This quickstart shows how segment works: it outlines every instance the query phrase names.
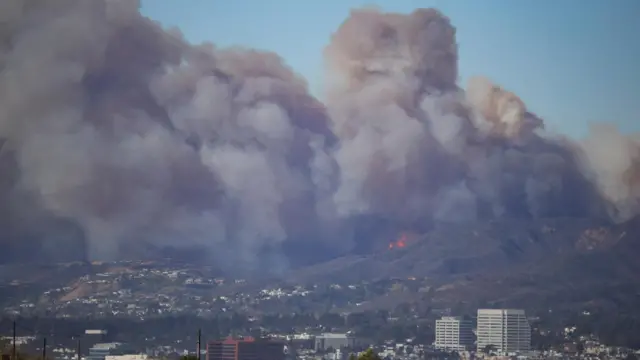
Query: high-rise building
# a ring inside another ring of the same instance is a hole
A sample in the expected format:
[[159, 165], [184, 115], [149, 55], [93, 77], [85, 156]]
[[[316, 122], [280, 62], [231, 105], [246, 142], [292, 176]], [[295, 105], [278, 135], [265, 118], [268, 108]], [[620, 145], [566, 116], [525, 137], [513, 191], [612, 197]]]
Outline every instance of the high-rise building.
[[237, 339], [229, 338], [221, 341], [212, 341], [207, 344], [207, 360], [285, 360], [284, 343], [265, 339], [255, 339], [251, 338]]
[[507, 354], [529, 351], [531, 344], [531, 329], [524, 310], [504, 309], [479, 309], [477, 320], [477, 351], [482, 352], [489, 346], [495, 351]]
[[325, 351], [331, 349], [337, 350], [340, 349], [353, 349], [356, 345], [356, 338], [350, 334], [346, 333], [324, 333], [315, 337], [315, 343], [314, 347], [316, 351]]
[[470, 350], [474, 344], [474, 338], [471, 321], [458, 317], [445, 316], [438, 320], [436, 320], [436, 336], [435, 347], [439, 349], [451, 351], [463, 351]]

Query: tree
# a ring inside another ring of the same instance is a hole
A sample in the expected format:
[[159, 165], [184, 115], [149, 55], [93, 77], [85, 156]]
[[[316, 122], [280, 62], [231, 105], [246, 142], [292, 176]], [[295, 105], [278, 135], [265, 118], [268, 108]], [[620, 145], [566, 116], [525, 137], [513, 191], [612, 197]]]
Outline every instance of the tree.
[[497, 346], [490, 344], [484, 347], [482, 351], [483, 353], [489, 355], [495, 352]]
[[380, 356], [376, 353], [373, 351], [374, 350], [370, 348], [358, 356], [358, 360], [381, 360]]
[[198, 360], [198, 356], [193, 354], [188, 354], [190, 355], [184, 355], [180, 357], [180, 360]]

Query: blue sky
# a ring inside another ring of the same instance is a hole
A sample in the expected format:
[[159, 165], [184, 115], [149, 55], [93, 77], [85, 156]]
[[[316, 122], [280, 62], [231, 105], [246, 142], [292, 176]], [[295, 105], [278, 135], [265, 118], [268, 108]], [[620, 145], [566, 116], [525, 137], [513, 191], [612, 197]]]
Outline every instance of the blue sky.
[[179, 27], [191, 42], [209, 41], [221, 46], [242, 46], [274, 51], [281, 55], [292, 68], [306, 78], [314, 94], [321, 94], [323, 70], [322, 52], [332, 34], [348, 15], [350, 9], [373, 4], [384, 10], [407, 13], [418, 7], [436, 7], [450, 17], [457, 30], [460, 53], [460, 82], [463, 86], [469, 76], [484, 75], [521, 96], [531, 109], [545, 119], [550, 130], [578, 137], [584, 136], [591, 122], [614, 122], [624, 131], [640, 131], [640, 4], [640, 0], [393, 0], [380, 1], [334, 0], [142, 0], [142, 13], [166, 25]]

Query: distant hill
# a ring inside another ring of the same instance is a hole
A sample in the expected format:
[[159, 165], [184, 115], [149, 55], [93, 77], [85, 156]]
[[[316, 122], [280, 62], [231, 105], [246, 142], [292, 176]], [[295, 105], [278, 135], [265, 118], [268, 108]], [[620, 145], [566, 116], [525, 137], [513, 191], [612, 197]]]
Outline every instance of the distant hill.
[[472, 301], [511, 304], [555, 304], [596, 303], [605, 306], [630, 305], [639, 300], [640, 288], [640, 222], [636, 221], [618, 225], [587, 219], [541, 219], [537, 220], [507, 220], [470, 224], [437, 224], [433, 230], [409, 240], [403, 246], [379, 251], [370, 255], [348, 256], [295, 271], [295, 280], [304, 282], [327, 280], [355, 281], [413, 277], [430, 279], [434, 286], [433, 298], [444, 302], [474, 300]]
[[[640, 300], [640, 220], [617, 225], [590, 219], [564, 218], [558, 219], [518, 220], [514, 219], [458, 224], [434, 224], [431, 230], [423, 232], [400, 232], [390, 239], [381, 236], [376, 239], [377, 245], [366, 251], [357, 252], [312, 265], [293, 267], [278, 278], [259, 278], [241, 286], [263, 286], [266, 282], [299, 284], [322, 283], [371, 282], [387, 279], [419, 279], [422, 285], [429, 288], [428, 294], [412, 294], [413, 298], [427, 298], [436, 303], [448, 304], [464, 302], [478, 304], [496, 304], [524, 307], [535, 306], [563, 307], [586, 306], [614, 309], [633, 308]], [[52, 265], [36, 264], [17, 264], [0, 266], [0, 284], [5, 287], [3, 297], [19, 298], [29, 294], [40, 294], [47, 289], [67, 287], [63, 300], [98, 291], [114, 292], [118, 286], [89, 285], [80, 278], [86, 275], [104, 272], [117, 273], [135, 273], [138, 268], [188, 268], [206, 278], [223, 274], [218, 269], [175, 259], [149, 262], [91, 263], [79, 262]], [[161, 282], [155, 285], [149, 283], [144, 286], [169, 286]], [[20, 286], [6, 286], [17, 281]], [[400, 297], [393, 303], [403, 302]]]

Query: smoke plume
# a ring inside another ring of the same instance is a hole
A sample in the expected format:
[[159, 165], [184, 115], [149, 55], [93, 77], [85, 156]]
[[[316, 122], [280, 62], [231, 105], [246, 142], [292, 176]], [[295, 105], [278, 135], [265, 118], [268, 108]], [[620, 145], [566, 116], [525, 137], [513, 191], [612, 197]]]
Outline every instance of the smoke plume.
[[287, 265], [286, 248], [349, 251], [359, 242], [372, 241], [371, 233], [362, 232], [361, 222], [379, 218], [397, 229], [437, 221], [466, 221], [505, 217], [607, 216], [614, 221], [626, 221], [640, 212], [640, 142], [609, 128], [595, 128], [591, 136], [582, 143], [543, 133], [544, 124], [519, 97], [484, 78], [471, 79], [465, 91], [457, 86], [458, 54], [454, 28], [444, 15], [433, 9], [420, 9], [408, 15], [382, 13], [375, 10], [355, 10], [333, 35], [325, 54], [329, 86], [324, 104], [310, 95], [305, 80], [291, 71], [276, 54], [248, 49], [220, 49], [211, 44], [189, 44], [176, 29], [167, 29], [140, 15], [137, 2], [120, 0], [9, 0], [0, 2], [0, 229], [5, 257], [21, 260], [39, 257], [54, 260], [77, 258], [105, 260], [144, 256], [151, 248], [199, 249], [219, 265], [229, 269], [280, 268]]

